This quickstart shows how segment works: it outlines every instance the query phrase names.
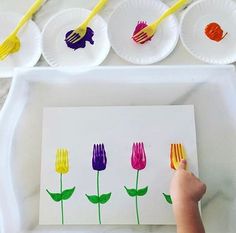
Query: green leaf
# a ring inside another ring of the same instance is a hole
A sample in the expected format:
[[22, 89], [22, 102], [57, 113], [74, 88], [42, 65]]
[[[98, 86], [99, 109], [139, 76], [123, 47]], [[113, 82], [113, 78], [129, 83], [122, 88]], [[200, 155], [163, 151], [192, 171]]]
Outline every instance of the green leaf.
[[164, 193], [163, 194], [166, 200], [169, 204], [172, 204], [172, 200], [171, 196]]
[[139, 189], [137, 192], [138, 197], [139, 196], [143, 196], [147, 193], [148, 189], [148, 186], [142, 189]]
[[125, 186], [124, 186], [128, 194], [128, 195], [132, 197], [137, 196], [137, 190], [135, 189], [129, 189]]
[[91, 203], [95, 204], [99, 203], [99, 197], [95, 195], [87, 195], [86, 193], [86, 195], [88, 199]]
[[75, 187], [71, 188], [73, 189], [68, 189], [63, 191], [61, 195], [62, 196], [62, 200], [66, 200], [70, 198], [72, 195], [75, 189]]
[[99, 198], [99, 203], [104, 204], [110, 199], [111, 195], [111, 193], [106, 193], [108, 194], [102, 194]]
[[52, 193], [48, 190], [46, 188], [46, 190], [51, 197], [54, 201], [58, 202], [62, 200], [62, 195], [59, 193]]

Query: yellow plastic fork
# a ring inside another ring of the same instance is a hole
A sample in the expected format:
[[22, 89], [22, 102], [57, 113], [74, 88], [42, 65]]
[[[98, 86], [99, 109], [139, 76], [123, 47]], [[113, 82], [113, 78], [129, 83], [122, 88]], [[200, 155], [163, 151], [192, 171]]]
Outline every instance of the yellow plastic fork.
[[17, 52], [20, 48], [20, 41], [18, 37], [17, 38], [17, 34], [19, 31], [32, 16], [40, 7], [44, 1], [45, 0], [36, 0], [32, 6], [30, 8], [25, 14], [17, 25], [16, 27], [11, 33], [0, 46], [0, 60], [4, 60], [9, 54], [13, 52]]
[[[90, 22], [97, 13], [104, 7], [108, 0], [100, 0], [97, 4], [93, 9], [87, 18], [69, 35], [66, 39], [67, 42], [75, 43], [79, 41], [85, 36], [87, 29], [87, 27]], [[78, 37], [79, 34], [79, 39]]]
[[171, 144], [171, 159], [172, 165], [173, 165], [175, 170], [178, 169], [179, 165], [181, 161], [182, 160], [186, 160], [186, 154], [184, 149], [183, 144]]
[[189, 1], [187, 0], [180, 0], [176, 3], [166, 11], [156, 20], [152, 23], [137, 33], [132, 37], [135, 41], [135, 42], [140, 43], [140, 44], [145, 42], [150, 38], [156, 33], [158, 27], [162, 21], [170, 15], [176, 12], [177, 11], [184, 5]]

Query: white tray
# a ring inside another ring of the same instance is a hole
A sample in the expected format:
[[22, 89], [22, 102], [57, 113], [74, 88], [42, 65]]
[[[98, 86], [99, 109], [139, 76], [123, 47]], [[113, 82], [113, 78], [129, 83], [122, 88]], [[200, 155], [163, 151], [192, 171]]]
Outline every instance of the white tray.
[[26, 70], [18, 70], [14, 78], [9, 95], [0, 115], [0, 154], [1, 158], [0, 167], [0, 228], [2, 233], [45, 232], [130, 232], [134, 231], [143, 232], [175, 232], [175, 227], [171, 226], [111, 227], [106, 226], [38, 227], [40, 169], [41, 141], [42, 108], [46, 106], [129, 105], [152, 105], [195, 104], [200, 177], [208, 184], [208, 191], [202, 203], [202, 212], [207, 232], [232, 232], [236, 229], [235, 222], [235, 199], [236, 179], [235, 169], [236, 159], [236, 112], [235, 71], [233, 66], [217, 66], [191, 67], [111, 67], [107, 68], [99, 67], [89, 70], [57, 70], [47, 68]]

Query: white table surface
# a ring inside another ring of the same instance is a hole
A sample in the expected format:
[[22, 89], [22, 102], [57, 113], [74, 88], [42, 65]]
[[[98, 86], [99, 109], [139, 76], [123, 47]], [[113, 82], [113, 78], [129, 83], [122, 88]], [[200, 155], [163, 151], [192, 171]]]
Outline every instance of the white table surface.
[[[86, 8], [91, 9], [98, 0], [48, 0], [39, 12], [35, 16], [33, 20], [39, 25], [40, 29], [45, 25], [49, 18], [59, 11], [67, 8], [76, 7], [82, 7]], [[204, 219], [204, 221], [212, 224], [212, 222], [222, 222], [222, 227], [218, 229], [214, 228], [211, 232], [218, 233], [222, 232], [229, 233], [223, 230], [227, 227], [228, 230], [230, 226], [225, 226], [224, 225], [224, 218], [235, 218], [235, 216], [228, 216], [226, 212], [224, 212], [224, 207], [229, 204], [228, 197], [223, 195], [220, 193], [216, 193], [216, 197], [221, 196], [220, 201], [214, 197], [212, 201], [215, 202], [215, 208], [210, 208], [209, 211], [213, 213], [207, 216], [213, 216], [209, 219]], [[153, 65], [192, 65], [205, 64], [192, 56], [185, 50], [180, 41], [172, 54], [167, 58], [161, 62]], [[17, 12], [24, 13], [27, 8], [35, 1], [33, 0], [0, 0], [0, 11], [13, 11]], [[122, 65], [133, 65], [123, 60], [116, 55], [112, 49], [109, 55], [102, 65], [106, 66], [113, 65], [117, 66]], [[11, 78], [5, 79], [0, 79], [0, 110], [5, 100], [9, 90], [11, 82]], [[101, 15], [107, 20], [109, 16], [114, 10], [121, 0], [110, 0], [106, 8], [102, 11]], [[43, 58], [41, 58], [37, 65], [40, 66], [45, 66], [47, 65]], [[163, 0], [163, 2], [170, 4], [175, 1], [169, 0]], [[231, 203], [233, 209], [235, 206], [235, 204]], [[234, 203], [235, 201], [235, 194], [234, 196]]]

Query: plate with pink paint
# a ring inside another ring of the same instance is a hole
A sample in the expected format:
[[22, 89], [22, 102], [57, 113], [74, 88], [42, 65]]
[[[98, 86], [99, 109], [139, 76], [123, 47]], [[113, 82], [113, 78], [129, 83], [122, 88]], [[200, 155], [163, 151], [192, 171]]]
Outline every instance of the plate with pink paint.
[[151, 23], [159, 17], [160, 17], [162, 13], [168, 9], [168, 6], [159, 0], [126, 0], [120, 4], [114, 13], [112, 14], [108, 23], [108, 34], [112, 48], [123, 59], [132, 63], [144, 65], [156, 63], [166, 58], [175, 48], [179, 39], [179, 26], [176, 17], [172, 15], [165, 19], [158, 28], [157, 31], [150, 41], [143, 44], [139, 44], [132, 40], [132, 36], [137, 29]]
[[81, 8], [72, 8], [60, 12], [51, 18], [45, 26], [42, 33], [42, 44], [43, 56], [50, 66], [55, 67], [80, 67], [95, 66], [100, 64], [104, 61], [108, 54], [110, 49], [110, 44], [107, 33], [107, 24], [101, 16], [97, 15], [94, 17], [88, 26], [87, 31], [85, 37], [76, 43], [69, 43], [65, 41], [66, 37], [77, 27], [86, 19], [90, 12], [89, 10]]

